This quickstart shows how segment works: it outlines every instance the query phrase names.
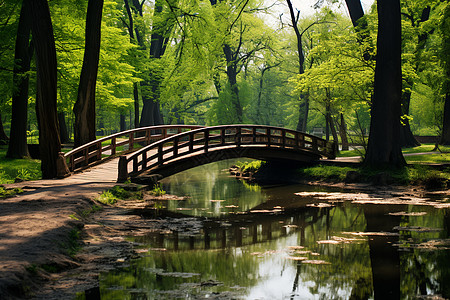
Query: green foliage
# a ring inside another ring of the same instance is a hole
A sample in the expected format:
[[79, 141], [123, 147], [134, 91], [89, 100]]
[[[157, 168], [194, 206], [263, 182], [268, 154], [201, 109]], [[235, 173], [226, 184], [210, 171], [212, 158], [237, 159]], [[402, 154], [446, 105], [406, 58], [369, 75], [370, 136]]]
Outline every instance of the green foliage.
[[36, 180], [41, 179], [42, 175], [40, 169], [40, 160], [30, 159], [31, 158], [19, 159], [10, 159], [5, 157], [7, 148], [3, 145], [0, 149], [0, 184], [6, 184], [14, 182], [15, 178], [19, 178], [23, 180]]
[[68, 237], [66, 241], [60, 244], [61, 247], [69, 256], [74, 257], [79, 251], [82, 247], [80, 243], [80, 238], [81, 230], [77, 229], [72, 229], [69, 233]]
[[242, 162], [237, 162], [236, 165], [240, 168], [241, 172], [255, 172], [259, 170], [265, 163], [264, 161], [258, 160], [253, 160], [249, 162], [248, 161]]
[[16, 188], [8, 189], [3, 186], [0, 186], [0, 199], [5, 198], [11, 197], [24, 192], [22, 189], [18, 188]]
[[116, 203], [118, 199], [119, 198], [115, 197], [111, 191], [107, 190], [108, 191], [104, 191], [100, 196], [96, 198], [96, 200], [105, 205], [112, 205]]
[[310, 178], [318, 180], [333, 181], [343, 182], [346, 176], [347, 172], [352, 171], [357, 171], [357, 168], [332, 166], [319, 165], [317, 166], [303, 168], [298, 170], [298, 174], [302, 177]]
[[95, 199], [98, 201], [103, 204], [107, 205], [111, 205], [115, 204], [119, 200], [121, 200], [142, 199], [143, 196], [142, 191], [130, 191], [126, 189], [126, 186], [117, 185], [112, 188], [105, 191], [99, 195], [100, 196]]
[[150, 192], [155, 196], [161, 196], [166, 194], [166, 192], [163, 188], [161, 183], [157, 184], [155, 184], [153, 188]]

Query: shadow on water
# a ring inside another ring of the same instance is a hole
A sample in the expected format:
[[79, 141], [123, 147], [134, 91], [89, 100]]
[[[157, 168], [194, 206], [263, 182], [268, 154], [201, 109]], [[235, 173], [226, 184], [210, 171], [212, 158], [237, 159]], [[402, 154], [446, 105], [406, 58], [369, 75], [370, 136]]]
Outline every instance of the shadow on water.
[[450, 257], [449, 244], [450, 215], [448, 210], [434, 208], [430, 206], [356, 204], [347, 201], [325, 202], [317, 198], [296, 196], [295, 192], [302, 192], [312, 188], [298, 185], [263, 188], [249, 185], [228, 176], [223, 170], [233, 162], [224, 162], [202, 167], [179, 174], [164, 182], [164, 186], [169, 193], [191, 197], [185, 201], [172, 201], [165, 204], [170, 211], [184, 217], [172, 218], [173, 222], [189, 222], [196, 220], [193, 230], [179, 230], [177, 226], [141, 237], [131, 237], [143, 257], [131, 261], [129, 265], [101, 275], [98, 289], [79, 295], [79, 299], [304, 299], [425, 299], [432, 296], [436, 299], [450, 299]]

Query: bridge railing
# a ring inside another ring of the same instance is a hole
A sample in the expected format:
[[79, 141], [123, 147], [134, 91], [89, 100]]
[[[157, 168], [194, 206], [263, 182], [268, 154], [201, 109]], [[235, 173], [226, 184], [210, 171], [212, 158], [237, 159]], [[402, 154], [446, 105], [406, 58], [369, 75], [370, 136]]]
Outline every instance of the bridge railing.
[[283, 128], [259, 125], [225, 125], [221, 126], [207, 127], [182, 133], [160, 140], [145, 147], [128, 156], [124, 155], [120, 157], [119, 164], [118, 182], [123, 182], [130, 176], [135, 176], [146, 170], [162, 165], [167, 162], [176, 159], [189, 156], [194, 153], [200, 152], [207, 153], [214, 148], [223, 147], [237, 147], [254, 146], [289, 149], [307, 151], [331, 158], [335, 158], [334, 148], [331, 142], [328, 142], [315, 136], [293, 130]]
[[151, 126], [132, 129], [107, 136], [96, 140], [76, 148], [64, 154], [64, 159], [70, 171], [77, 171], [119, 155], [130, 152], [138, 148], [183, 132], [200, 128], [204, 126], [190, 125], [163, 125], [159, 126]]

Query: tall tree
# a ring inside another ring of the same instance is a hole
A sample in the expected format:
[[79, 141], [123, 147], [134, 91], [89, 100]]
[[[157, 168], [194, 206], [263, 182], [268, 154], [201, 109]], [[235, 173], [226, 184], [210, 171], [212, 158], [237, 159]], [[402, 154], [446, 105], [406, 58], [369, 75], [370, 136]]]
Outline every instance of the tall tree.
[[[402, 101], [402, 112], [404, 116], [408, 116], [410, 112], [411, 97], [414, 84], [414, 79], [410, 76], [404, 76], [403, 82]], [[413, 147], [421, 145], [414, 136], [411, 130], [410, 122], [408, 117], [402, 118], [402, 122], [400, 138], [402, 147]], [[421, 54], [425, 46], [425, 44], [428, 38], [428, 32], [424, 31], [417, 35], [417, 42], [414, 48], [414, 56], [411, 68], [414, 73], [418, 73], [421, 62]], [[429, 19], [431, 7], [427, 6], [421, 10], [420, 18], [416, 18], [413, 11], [409, 11], [408, 13], [402, 13], [402, 15], [407, 17], [410, 22], [412, 27], [418, 28]], [[407, 43], [409, 39], [407, 37], [403, 44]]]
[[[149, 70], [145, 80], [141, 81], [143, 106], [139, 125], [141, 127], [164, 124], [164, 122], [159, 103], [160, 87], [162, 79], [156, 68]], [[173, 25], [169, 19], [162, 18], [163, 4], [161, 0], [156, 0], [155, 5], [153, 19], [152, 32], [150, 38], [150, 59], [157, 60], [161, 59], [165, 52], [169, 39], [169, 33], [171, 32]], [[140, 3], [136, 0], [133, 0], [134, 6], [138, 8], [139, 13], [142, 17], [143, 5], [144, 2]]]
[[[302, 42], [303, 35], [307, 30], [300, 32], [298, 25], [299, 18], [300, 14], [300, 11], [298, 11], [297, 16], [294, 12], [294, 9], [291, 0], [286, 0], [288, 5], [292, 25], [291, 25], [294, 30], [296, 36], [297, 42], [297, 51], [299, 67], [299, 74], [303, 74], [305, 71], [304, 63], [305, 59]], [[309, 96], [307, 92], [300, 94], [299, 114], [299, 118], [297, 124], [297, 130], [306, 132], [307, 123], [309, 108]], [[308, 29], [311, 25], [306, 28]]]
[[10, 141], [6, 157], [13, 158], [21, 158], [29, 156], [27, 143], [28, 107], [29, 73], [32, 54], [32, 47], [30, 42], [31, 26], [31, 14], [29, 0], [23, 0], [19, 20], [15, 48], [15, 63], [13, 73], [13, 84], [12, 109], [10, 137]]
[[85, 44], [85, 50], [81, 74], [77, 100], [73, 109], [75, 115], [74, 134], [74, 146], [76, 147], [92, 141], [96, 139], [96, 122], [95, 99], [96, 85], [98, 70], [101, 36], [101, 24], [103, 5], [104, 0], [89, 0], [88, 5], [86, 19]]
[[442, 20], [440, 27], [440, 31], [442, 38], [442, 61], [444, 68], [444, 80], [442, 88], [442, 91], [445, 96], [444, 110], [442, 132], [442, 136], [439, 144], [446, 145], [450, 145], [450, 2], [447, 0], [446, 6], [443, 13]]
[[32, 22], [32, 29], [33, 41], [35, 46], [37, 73], [36, 106], [38, 117], [40, 153], [41, 157], [42, 178], [54, 178], [57, 174], [57, 160], [61, 147], [57, 114], [57, 68], [55, 42], [53, 33], [53, 29], [47, 0], [29, 0]]
[[401, 58], [401, 27], [400, 0], [378, 0], [377, 4], [378, 16], [377, 56], [375, 72], [374, 91], [371, 110], [371, 118], [370, 129], [367, 153], [364, 160], [364, 164], [372, 166], [384, 166], [391, 165], [399, 167], [406, 165], [400, 146], [400, 128], [402, 81]]
[[[130, 7], [129, 2], [128, 0], [124, 0], [124, 3], [128, 19], [128, 23], [124, 22], [126, 24], [130, 37], [131, 41], [132, 41], [136, 40], [138, 44], [142, 46], [142, 40], [140, 37], [138, 29], [134, 27], [134, 20], [132, 11]], [[134, 126], [135, 128], [139, 127], [139, 92], [138, 83], [134, 81], [133, 86], [134, 108]], [[137, 4], [140, 6], [139, 1]], [[135, 34], [136, 31], [136, 36]]]

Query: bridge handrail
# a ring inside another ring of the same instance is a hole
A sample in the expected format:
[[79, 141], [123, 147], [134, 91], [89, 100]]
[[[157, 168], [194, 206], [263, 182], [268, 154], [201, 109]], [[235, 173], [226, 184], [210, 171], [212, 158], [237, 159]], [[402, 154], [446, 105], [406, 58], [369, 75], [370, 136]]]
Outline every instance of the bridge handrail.
[[[128, 156], [124, 155], [120, 157], [119, 166], [118, 183], [127, 180], [130, 175], [136, 175], [154, 167], [159, 166], [168, 161], [177, 158], [196, 152], [203, 151], [207, 153], [210, 149], [218, 147], [250, 145], [257, 145], [275, 148], [300, 149], [303, 151], [307, 151], [331, 158], [335, 157], [333, 144], [321, 138], [305, 133], [280, 127], [259, 125], [240, 125], [224, 125], [209, 127], [205, 127], [174, 135], [150, 144]], [[128, 172], [128, 163], [133, 162], [132, 172]], [[156, 154], [148, 155], [151, 151], [157, 149]], [[152, 160], [156, 160], [156, 162], [150, 163]], [[236, 132], [233, 134], [229, 133], [232, 131]]]
[[[120, 132], [95, 140], [71, 150], [63, 155], [66, 164], [71, 172], [83, 169], [89, 166], [106, 160], [117, 155], [129, 152], [135, 148], [135, 145], [139, 143], [147, 145], [156, 140], [160, 140], [176, 134], [180, 133], [185, 129], [192, 130], [202, 128], [205, 126], [193, 125], [160, 125], [156, 126], [149, 126], [136, 128]], [[128, 149], [120, 151], [116, 151], [122, 146], [128, 147]], [[123, 140], [118, 141], [119, 138], [124, 136], [129, 136]], [[171, 130], [176, 130], [176, 133], [171, 134], [167, 132]], [[104, 146], [101, 144], [110, 140], [110, 143]], [[105, 153], [110, 149], [110, 154]]]

